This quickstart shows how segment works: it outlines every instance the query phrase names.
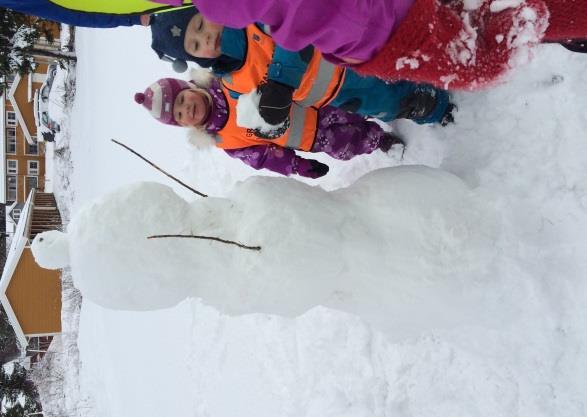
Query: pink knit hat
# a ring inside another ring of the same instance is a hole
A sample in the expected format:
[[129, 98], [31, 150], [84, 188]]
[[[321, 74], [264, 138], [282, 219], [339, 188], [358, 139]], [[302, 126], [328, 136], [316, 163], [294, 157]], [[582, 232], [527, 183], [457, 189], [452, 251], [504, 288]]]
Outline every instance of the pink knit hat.
[[172, 125], [178, 125], [173, 116], [173, 108], [175, 99], [181, 91], [193, 87], [187, 81], [171, 78], [163, 78], [150, 85], [143, 93], [136, 93], [134, 97], [135, 102], [144, 106], [151, 114], [155, 119], [165, 124]]

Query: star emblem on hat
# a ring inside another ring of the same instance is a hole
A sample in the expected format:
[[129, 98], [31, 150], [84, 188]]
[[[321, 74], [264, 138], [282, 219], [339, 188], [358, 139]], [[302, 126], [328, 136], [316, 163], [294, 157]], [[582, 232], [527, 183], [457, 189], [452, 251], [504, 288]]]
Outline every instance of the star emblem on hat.
[[171, 33], [173, 37], [180, 37], [182, 32], [182, 31], [178, 26], [174, 25], [170, 30]]

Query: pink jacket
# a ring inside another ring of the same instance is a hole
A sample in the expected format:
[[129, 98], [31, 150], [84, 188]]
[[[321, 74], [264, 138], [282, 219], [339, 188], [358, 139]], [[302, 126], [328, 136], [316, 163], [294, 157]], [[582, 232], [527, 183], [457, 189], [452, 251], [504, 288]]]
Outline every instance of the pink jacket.
[[[323, 53], [326, 59], [339, 64], [342, 57], [358, 59], [362, 61], [369, 60], [385, 43], [406, 15], [414, 0], [193, 0], [194, 4], [208, 19], [232, 28], [243, 28], [250, 23], [262, 23], [271, 26], [272, 36], [279, 45], [287, 49], [297, 51], [311, 44]], [[179, 5], [182, 0], [153, 0], [163, 4]]]

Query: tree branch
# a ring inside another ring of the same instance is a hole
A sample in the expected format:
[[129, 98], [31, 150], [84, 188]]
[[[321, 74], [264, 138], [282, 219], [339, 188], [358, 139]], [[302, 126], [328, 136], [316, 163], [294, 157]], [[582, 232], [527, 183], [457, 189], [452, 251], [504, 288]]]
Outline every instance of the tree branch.
[[131, 148], [124, 144], [112, 138], [111, 141], [117, 144], [126, 149], [140, 158], [156, 169], [172, 179], [184, 187], [196, 194], [203, 197], [208, 197], [208, 195], [202, 193], [196, 190], [170, 174], [160, 168], [152, 162], [135, 151]]
[[169, 238], [173, 237], [180, 238], [191, 238], [209, 240], [217, 241], [223, 243], [237, 246], [241, 248], [250, 250], [261, 251], [261, 246], [250, 246], [239, 243], [234, 241], [222, 239], [217, 237], [206, 236], [192, 235], [182, 235], [176, 234], [178, 235], [156, 235], [148, 236], [147, 239], [164, 238]]

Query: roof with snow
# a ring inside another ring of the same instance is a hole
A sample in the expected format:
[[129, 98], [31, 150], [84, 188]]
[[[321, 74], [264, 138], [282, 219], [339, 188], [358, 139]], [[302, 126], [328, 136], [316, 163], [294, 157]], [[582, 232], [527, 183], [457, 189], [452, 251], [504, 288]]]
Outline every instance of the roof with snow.
[[6, 295], [7, 290], [22, 253], [29, 241], [28, 232], [32, 211], [32, 204], [34, 193], [32, 190], [29, 194], [22, 210], [20, 219], [17, 225], [7, 257], [5, 265], [0, 282], [0, 302], [4, 308], [8, 317], [10, 323], [15, 331], [17, 339], [23, 348], [27, 346], [27, 340], [13, 309]]
[[28, 143], [32, 145], [35, 143], [29, 130], [27, 125], [21, 112], [17, 101], [15, 97], [15, 93], [19, 85], [22, 78], [19, 74], [16, 74], [13, 82], [8, 92], [8, 98], [11, 103], [17, 118], [19, 124], [23, 132]]

